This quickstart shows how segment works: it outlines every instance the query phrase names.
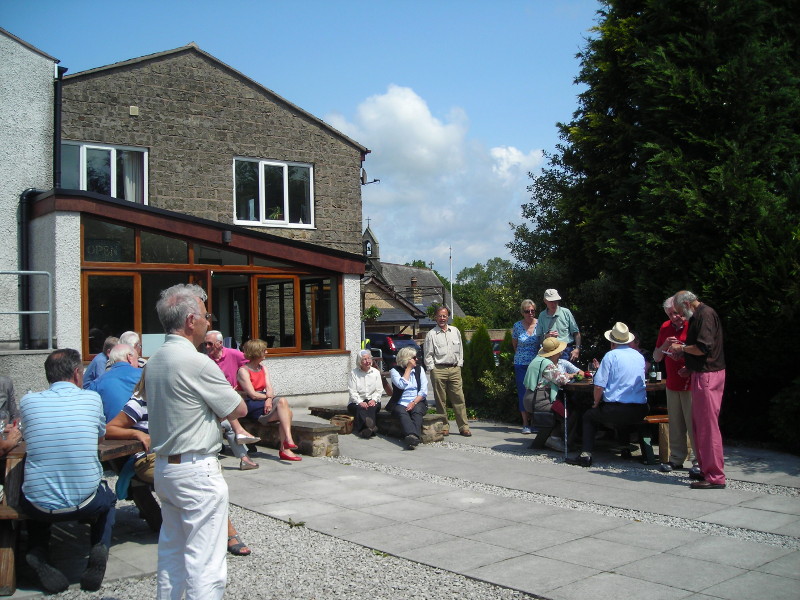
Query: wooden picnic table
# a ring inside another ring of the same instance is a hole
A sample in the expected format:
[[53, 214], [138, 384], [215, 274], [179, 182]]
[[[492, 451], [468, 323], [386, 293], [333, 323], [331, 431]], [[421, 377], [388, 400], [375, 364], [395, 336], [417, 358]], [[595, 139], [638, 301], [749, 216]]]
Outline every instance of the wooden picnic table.
[[[24, 463], [26, 455], [26, 446], [23, 442], [0, 459], [4, 464], [4, 493], [0, 506], [0, 596], [14, 595], [16, 588], [15, 554], [20, 523], [26, 516], [19, 509], [19, 504], [24, 472]], [[105, 440], [98, 445], [98, 456], [101, 462], [131, 456], [144, 449], [142, 443], [136, 440]], [[151, 502], [158, 506], [148, 488], [146, 488]], [[139, 505], [134, 496], [134, 501]]]

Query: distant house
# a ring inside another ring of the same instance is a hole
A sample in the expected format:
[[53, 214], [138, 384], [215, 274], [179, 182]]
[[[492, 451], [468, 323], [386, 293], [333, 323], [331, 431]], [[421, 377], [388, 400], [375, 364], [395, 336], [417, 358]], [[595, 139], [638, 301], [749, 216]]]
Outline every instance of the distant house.
[[[365, 332], [407, 333], [420, 337], [437, 324], [428, 317], [427, 310], [433, 304], [451, 306], [450, 292], [431, 269], [383, 262], [380, 258], [380, 245], [369, 225], [362, 235], [362, 246], [367, 265], [362, 282], [362, 307], [366, 309], [375, 305], [381, 312], [381, 316], [373, 321], [365, 323]], [[453, 304], [453, 316], [465, 316], [457, 302]]]
[[359, 286], [365, 263], [360, 247], [361, 216], [360, 171], [368, 149], [192, 44], [176, 49], [70, 75], [55, 85], [62, 97], [60, 142], [51, 160], [61, 169], [54, 186], [45, 178], [31, 186], [50, 190], [28, 195], [31, 267], [56, 273], [56, 344], [80, 348], [86, 360], [99, 351], [104, 337], [130, 329], [142, 332], [145, 356], [151, 354], [164, 338], [154, 308], [160, 290], [179, 282], [195, 282], [206, 288], [217, 328], [236, 345], [257, 336], [268, 341], [276, 386], [285, 394], [320, 397], [344, 393], [351, 352], [360, 346]]

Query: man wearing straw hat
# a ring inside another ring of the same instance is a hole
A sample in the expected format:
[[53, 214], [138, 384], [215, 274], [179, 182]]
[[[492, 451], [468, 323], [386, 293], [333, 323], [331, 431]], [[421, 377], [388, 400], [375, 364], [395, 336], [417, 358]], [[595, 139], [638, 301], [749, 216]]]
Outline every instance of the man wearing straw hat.
[[604, 336], [611, 344], [611, 351], [604, 356], [594, 377], [594, 401], [592, 407], [583, 416], [582, 453], [577, 457], [567, 459], [567, 463], [589, 468], [592, 464], [592, 451], [598, 423], [624, 432], [642, 421], [647, 414], [649, 409], [647, 404], [644, 357], [636, 350], [628, 345], [635, 338], [624, 323], [617, 322], [612, 329], [605, 332]]

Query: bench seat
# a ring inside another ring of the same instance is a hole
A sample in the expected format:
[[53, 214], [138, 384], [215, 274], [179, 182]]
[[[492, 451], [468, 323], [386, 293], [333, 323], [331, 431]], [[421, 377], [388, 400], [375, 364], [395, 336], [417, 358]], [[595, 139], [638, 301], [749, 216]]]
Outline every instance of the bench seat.
[[[423, 418], [421, 442], [426, 443], [438, 442], [444, 439], [444, 430], [449, 426], [445, 415], [427, 413]], [[396, 438], [402, 438], [403, 435], [399, 420], [383, 409], [377, 413], [376, 423], [379, 433]], [[338, 406], [336, 407], [310, 407], [309, 410], [312, 415], [327, 419], [330, 419], [337, 415], [348, 415], [347, 406]]]
[[[291, 427], [293, 440], [298, 447], [298, 453], [314, 457], [326, 456], [331, 457], [339, 457], [339, 445], [338, 441], [339, 427], [329, 424], [294, 420]], [[264, 425], [244, 417], [240, 422], [247, 432], [262, 439], [257, 445], [278, 449], [280, 445], [278, 421]]]

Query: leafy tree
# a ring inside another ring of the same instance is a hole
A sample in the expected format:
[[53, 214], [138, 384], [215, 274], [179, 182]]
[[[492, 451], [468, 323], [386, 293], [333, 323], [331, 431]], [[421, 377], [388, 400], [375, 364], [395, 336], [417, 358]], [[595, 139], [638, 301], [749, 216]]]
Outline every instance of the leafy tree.
[[[515, 227], [511, 251], [520, 264], [534, 266], [517, 275], [517, 281], [557, 288], [575, 313], [584, 335], [599, 342], [598, 335], [619, 319], [640, 332], [644, 346], [651, 348], [659, 325], [665, 319], [660, 305], [669, 294], [687, 287], [720, 313], [725, 328], [727, 381], [722, 418], [727, 433], [761, 435], [768, 430], [765, 411], [751, 411], [754, 394], [763, 400], [787, 386], [796, 366], [796, 341], [800, 332], [800, 169], [800, 43], [800, 19], [796, 4], [785, 0], [607, 0], [599, 14], [599, 22], [581, 55], [581, 69], [576, 81], [586, 86], [571, 122], [558, 125], [562, 142], [541, 175], [533, 178], [531, 202], [523, 207], [525, 222]], [[771, 378], [752, 366], [755, 348], [769, 349]]]
[[454, 295], [465, 314], [483, 317], [488, 326], [492, 328], [508, 327], [517, 318], [519, 302], [524, 298], [518, 298], [519, 294], [512, 285], [514, 268], [510, 261], [496, 257], [490, 259], [485, 263], [463, 269], [458, 273], [454, 287]]

